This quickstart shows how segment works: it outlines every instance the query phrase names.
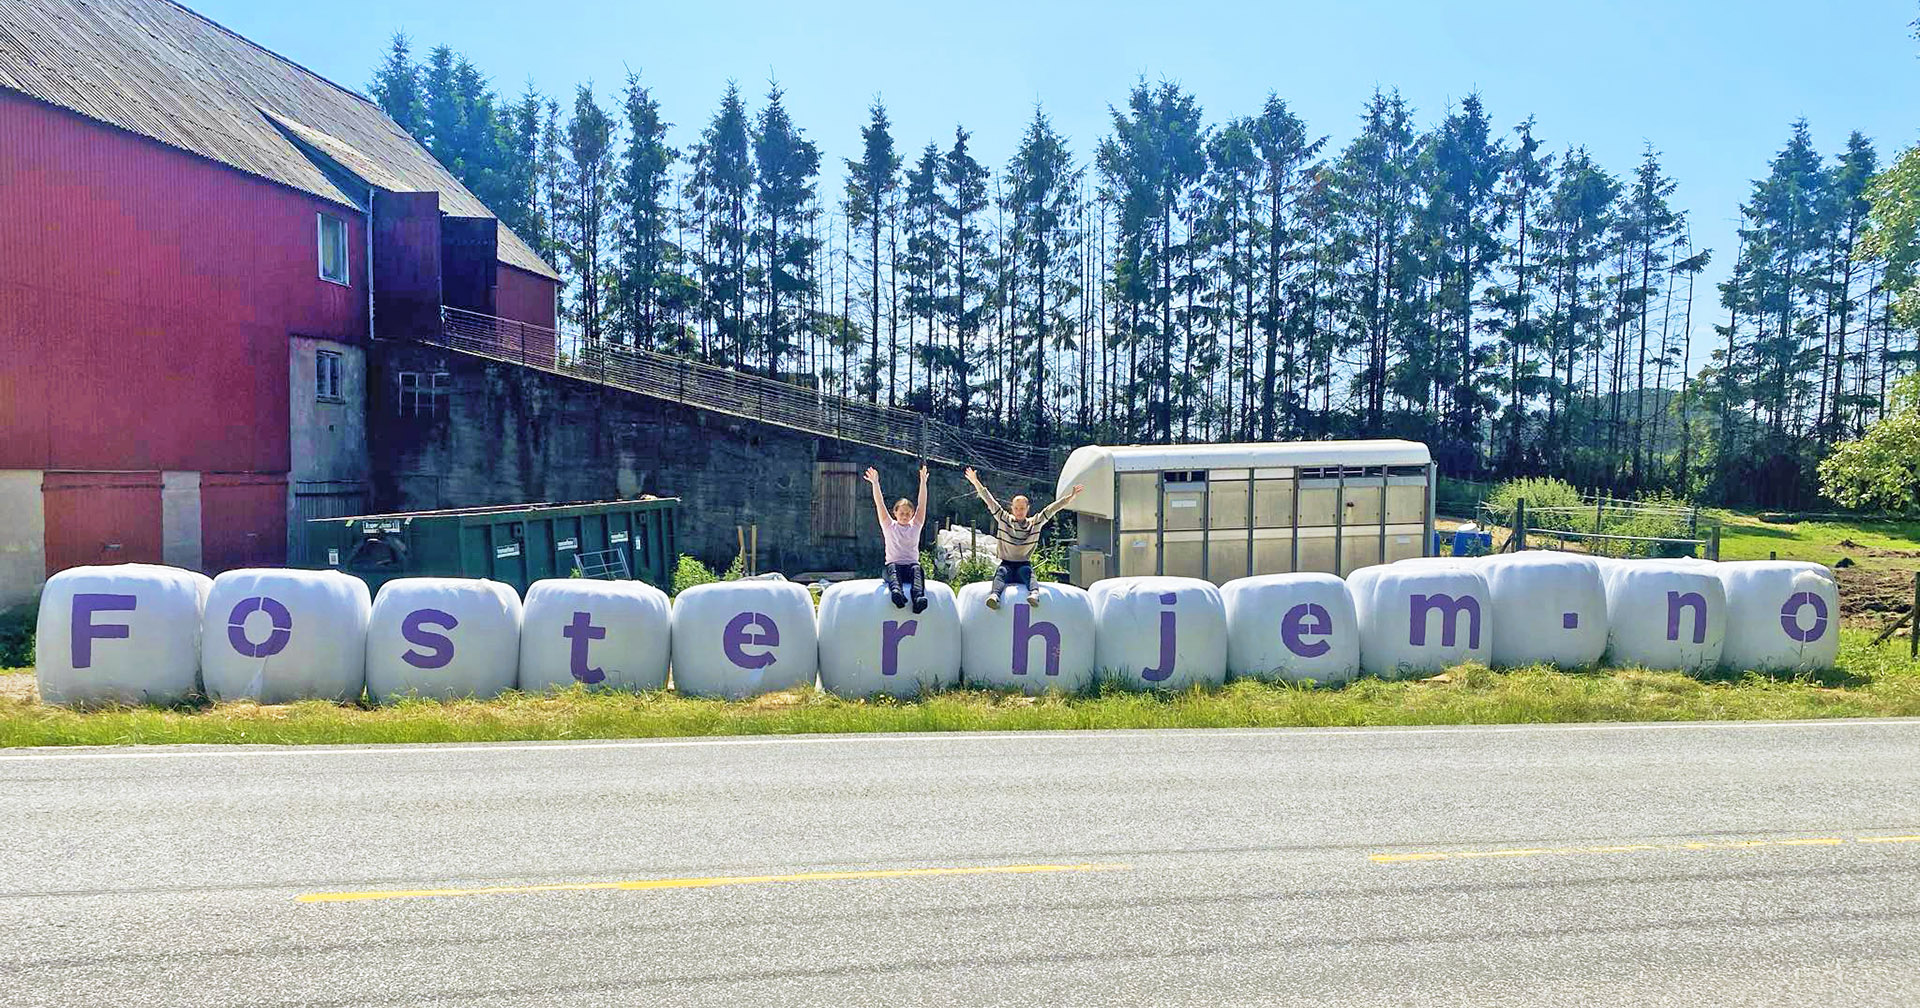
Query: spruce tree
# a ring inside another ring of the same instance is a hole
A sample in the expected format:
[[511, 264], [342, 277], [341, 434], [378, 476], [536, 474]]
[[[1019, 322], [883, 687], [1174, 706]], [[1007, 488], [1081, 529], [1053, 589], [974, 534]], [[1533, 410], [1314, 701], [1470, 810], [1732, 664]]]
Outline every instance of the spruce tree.
[[[844, 192], [848, 228], [855, 231], [865, 229], [867, 236], [867, 295], [869, 314], [867, 372], [865, 378], [869, 402], [877, 402], [881, 353], [879, 346], [881, 303], [881, 233], [891, 227], [892, 198], [900, 183], [901, 158], [896, 152], [885, 105], [877, 98], [869, 110], [869, 123], [861, 129], [862, 158], [844, 162], [848, 175]], [[886, 364], [888, 405], [894, 405], [896, 376], [897, 348], [890, 346]]]

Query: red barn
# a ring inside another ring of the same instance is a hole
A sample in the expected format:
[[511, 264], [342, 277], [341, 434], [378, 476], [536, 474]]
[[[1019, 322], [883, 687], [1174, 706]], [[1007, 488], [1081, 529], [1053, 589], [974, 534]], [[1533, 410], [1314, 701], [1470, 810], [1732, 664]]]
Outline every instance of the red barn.
[[144, 560], [210, 571], [284, 562], [300, 517], [355, 513], [368, 503], [367, 351], [373, 340], [439, 328], [445, 307], [553, 328], [557, 279], [551, 267], [372, 102], [165, 0], [5, 0], [0, 5], [0, 607], [31, 594], [49, 573], [77, 564]]

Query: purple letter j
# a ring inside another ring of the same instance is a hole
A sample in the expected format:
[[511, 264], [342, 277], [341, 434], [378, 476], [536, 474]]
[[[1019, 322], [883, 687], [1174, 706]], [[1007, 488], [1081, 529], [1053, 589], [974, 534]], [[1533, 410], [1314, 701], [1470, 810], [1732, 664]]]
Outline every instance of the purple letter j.
[[[1158, 666], [1144, 668], [1141, 674], [1144, 681], [1155, 682], [1165, 680], [1172, 674], [1175, 664], [1176, 636], [1176, 611], [1169, 609], [1160, 613], [1159, 660]], [[1164, 593], [1159, 595], [1159, 602], [1165, 606], [1175, 605], [1178, 597], [1176, 593]]]

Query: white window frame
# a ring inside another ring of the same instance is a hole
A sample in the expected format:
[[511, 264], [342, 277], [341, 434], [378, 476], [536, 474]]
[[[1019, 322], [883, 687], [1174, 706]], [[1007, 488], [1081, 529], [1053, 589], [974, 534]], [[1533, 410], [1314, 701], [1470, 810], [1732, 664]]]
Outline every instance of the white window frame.
[[452, 386], [450, 372], [426, 372], [404, 371], [398, 374], [399, 384], [397, 410], [399, 416], [412, 417], [437, 418], [446, 412], [448, 394]]
[[316, 350], [315, 361], [316, 400], [327, 402], [345, 402], [344, 380], [344, 355], [337, 351]]
[[[344, 286], [350, 286], [351, 259], [346, 220], [322, 212], [316, 213], [318, 273], [319, 279]], [[327, 232], [330, 225], [337, 226], [339, 235], [339, 271], [337, 276], [330, 272], [327, 251]]]

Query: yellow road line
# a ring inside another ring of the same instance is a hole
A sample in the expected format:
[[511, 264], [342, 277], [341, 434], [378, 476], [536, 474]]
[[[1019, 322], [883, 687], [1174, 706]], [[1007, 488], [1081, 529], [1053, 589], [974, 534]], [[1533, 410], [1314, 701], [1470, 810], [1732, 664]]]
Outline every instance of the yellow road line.
[[388, 899], [552, 892], [681, 889], [753, 884], [1000, 874], [1016, 874], [1131, 870], [1128, 864], [1084, 863], [1080, 864], [1034, 864], [801, 873], [784, 875], [734, 876], [488, 887], [459, 889], [379, 890], [373, 891], [308, 893], [296, 898], [301, 902], [338, 902]]
[[1603, 854], [1655, 851], [1715, 851], [1804, 846], [1836, 846], [1854, 844], [1920, 842], [1920, 835], [1901, 836], [1813, 837], [1763, 840], [1707, 841], [1667, 844], [1632, 844], [1604, 846], [1384, 853], [1369, 855], [1369, 860], [1378, 863], [1397, 863], [1421, 861]]

